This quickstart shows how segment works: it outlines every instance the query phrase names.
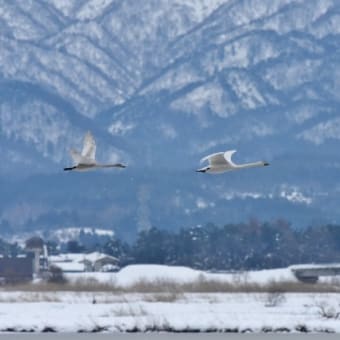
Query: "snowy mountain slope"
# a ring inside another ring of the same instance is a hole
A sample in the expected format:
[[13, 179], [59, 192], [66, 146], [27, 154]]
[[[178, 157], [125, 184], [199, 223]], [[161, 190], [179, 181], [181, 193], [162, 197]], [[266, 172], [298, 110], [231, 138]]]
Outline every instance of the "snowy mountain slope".
[[[24, 224], [49, 224], [54, 218], [60, 224], [92, 224], [129, 226], [132, 231], [139, 225], [175, 226], [196, 224], [211, 221], [221, 223], [246, 219], [250, 216], [265, 218], [283, 217], [304, 224], [314, 221], [340, 221], [336, 206], [339, 194], [337, 185], [339, 162], [339, 101], [340, 5], [337, 0], [186, 0], [137, 2], [133, 0], [53, 0], [26, 3], [17, 0], [0, 2], [0, 141], [4, 162], [0, 174], [11, 177], [41, 173], [57, 184], [49, 186], [48, 196], [44, 191], [47, 182], [29, 178], [7, 187], [7, 199], [1, 198], [0, 216], [3, 220], [22, 203], [38, 207], [43, 199], [46, 211], [34, 214]], [[92, 176], [93, 187], [87, 184], [86, 177], [65, 179], [55, 172], [70, 162], [67, 151], [70, 146], [80, 147], [83, 133], [90, 128], [97, 137], [99, 159], [124, 160], [129, 166], [127, 172]], [[229, 149], [239, 149], [234, 159], [239, 162], [265, 159], [273, 164], [269, 169], [211, 178], [193, 176], [193, 172], [203, 154]], [[25, 180], [36, 184], [35, 192]]]
[[[99, 129], [88, 119], [78, 114], [69, 103], [60, 97], [32, 84], [14, 81], [3, 81], [0, 85], [1, 90], [0, 119], [0, 128], [2, 141], [1, 148], [4, 165], [1, 169], [1, 173], [5, 174], [9, 172], [37, 173], [48, 170], [52, 172], [59, 171], [62, 163], [71, 162], [68, 152], [71, 146], [81, 149], [84, 131], [90, 127], [95, 132]], [[123, 152], [116, 148], [123, 146], [117, 139], [115, 143], [106, 141], [106, 147], [98, 150], [99, 160], [104, 153], [106, 158], [114, 160], [122, 157]], [[98, 144], [103, 144], [107, 134], [98, 135]], [[19, 171], [15, 171], [17, 165]]]
[[[164, 110], [164, 105], [170, 109], [171, 114], [165, 114], [165, 119], [171, 119], [179, 112], [187, 114], [198, 122], [198, 130], [209, 130], [206, 145], [214, 146], [240, 142], [240, 128], [235, 129], [230, 120], [239, 121], [243, 127], [242, 139], [247, 138], [251, 140], [255, 138], [276, 135], [284, 127], [286, 133], [294, 132], [294, 138], [298, 139], [309, 135], [308, 131], [313, 128], [311, 124], [317, 125], [320, 120], [337, 115], [338, 99], [333, 89], [337, 87], [336, 72], [330, 72], [337, 63], [338, 49], [330, 48], [329, 43], [314, 38], [305, 28], [324, 15], [326, 9], [330, 11], [330, 7], [323, 7], [325, 3], [313, 2], [307, 16], [301, 24], [303, 31], [298, 33], [295, 26], [285, 30], [278, 27], [276, 32], [267, 30], [267, 26], [273, 21], [273, 17], [294, 12], [297, 5], [298, 14], [301, 6], [294, 2], [288, 7], [259, 7], [258, 12], [245, 13], [243, 18], [234, 18], [233, 12], [244, 13], [243, 2], [236, 2], [233, 7], [222, 6], [200, 26], [171, 45], [170, 53], [181, 53], [171, 67], [141, 90], [142, 100], [148, 101], [147, 97], [153, 96], [153, 101], [161, 101]], [[127, 126], [143, 126], [149, 122], [143, 120], [144, 114], [138, 114], [138, 118], [132, 113], [135, 105], [133, 100], [131, 105], [127, 104], [118, 118], [120, 122], [124, 119]], [[296, 114], [299, 118], [304, 115], [305, 119], [292, 119], [291, 110], [308, 105], [311, 101], [323, 111], [327, 111], [317, 118], [315, 113], [303, 112]], [[216, 138], [216, 126], [213, 122], [215, 116], [229, 119], [223, 130], [224, 137]], [[246, 110], [252, 119], [240, 119], [240, 115], [244, 116]], [[216, 141], [210, 140], [212, 131]], [[200, 131], [200, 140], [205, 133]], [[135, 123], [141, 117], [140, 125]], [[336, 133], [327, 136], [331, 139]], [[298, 129], [293, 123], [301, 125]], [[114, 109], [114, 118], [118, 112]], [[132, 127], [128, 133], [133, 134]], [[283, 1], [277, 4], [286, 5]], [[257, 15], [261, 16], [260, 24]]]

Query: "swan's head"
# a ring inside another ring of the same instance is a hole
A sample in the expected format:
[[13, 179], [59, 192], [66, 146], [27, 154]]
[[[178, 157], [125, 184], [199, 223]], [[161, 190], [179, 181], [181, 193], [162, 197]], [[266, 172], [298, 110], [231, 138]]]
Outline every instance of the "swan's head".
[[196, 172], [200, 172], [204, 173], [208, 171], [209, 169], [210, 171], [210, 167], [209, 166], [199, 169], [197, 169]]

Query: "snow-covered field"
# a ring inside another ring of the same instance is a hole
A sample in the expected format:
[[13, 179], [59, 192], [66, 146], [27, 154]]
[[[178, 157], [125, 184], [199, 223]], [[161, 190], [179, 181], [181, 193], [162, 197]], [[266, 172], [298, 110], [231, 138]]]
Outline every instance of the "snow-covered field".
[[[5, 289], [0, 291], [0, 331], [38, 331], [76, 332], [105, 331], [111, 332], [120, 331], [189, 331], [252, 332], [340, 332], [340, 321], [336, 313], [340, 313], [340, 293], [282, 293], [275, 291], [264, 293], [196, 293], [169, 291], [165, 287], [163, 291], [143, 293], [134, 292], [104, 291], [85, 292], [77, 291], [10, 291]], [[98, 273], [95, 278], [104, 283], [130, 287], [139, 282], [161, 282], [165, 280], [181, 283], [188, 283], [202, 279], [202, 274], [206, 280], [219, 280], [236, 284], [242, 280], [262, 284], [274, 281], [286, 280], [295, 280], [288, 269], [269, 270], [244, 274], [219, 274], [205, 273], [182, 267], [175, 267], [142, 265], [127, 267], [117, 273]], [[82, 275], [84, 280], [84, 274], [70, 274], [73, 280]]]
[[166, 281], [181, 284], [196, 282], [201, 279], [229, 283], [234, 283], [245, 282], [259, 284], [265, 284], [271, 282], [287, 281], [298, 282], [289, 268], [284, 268], [267, 270], [229, 273], [214, 273], [206, 272], [185, 267], [158, 265], [131, 265], [123, 268], [118, 273], [95, 273], [91, 272], [83, 273], [71, 273], [66, 275], [69, 280], [73, 281], [86, 278], [93, 278], [102, 283], [109, 283], [124, 287], [132, 286], [142, 281], [145, 282]]
[[53, 330], [58, 332], [123, 331], [200, 331], [267, 332], [271, 331], [284, 332], [340, 332], [340, 322], [335, 318], [325, 318], [320, 315], [320, 309], [323, 305], [330, 310], [332, 306], [339, 309], [340, 296], [336, 294], [285, 294], [283, 300], [276, 305], [270, 306], [270, 294], [262, 293], [213, 293], [205, 294], [201, 293], [169, 294], [165, 293], [151, 294], [70, 293], [61, 292], [48, 293], [1, 293], [0, 316], [0, 331], [40, 331]]

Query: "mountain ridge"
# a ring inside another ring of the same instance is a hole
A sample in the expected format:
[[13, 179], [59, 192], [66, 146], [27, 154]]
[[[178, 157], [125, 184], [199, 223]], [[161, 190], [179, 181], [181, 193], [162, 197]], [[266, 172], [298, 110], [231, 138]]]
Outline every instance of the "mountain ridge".
[[[14, 179], [11, 200], [1, 197], [0, 222], [10, 219], [14, 230], [16, 219], [21, 226], [20, 215], [15, 218], [12, 212], [23, 203], [39, 207], [44, 196], [45, 212], [39, 211], [23, 224], [29, 229], [36, 223], [37, 227], [86, 224], [86, 219], [120, 230], [127, 224], [131, 234], [141, 228], [153, 225], [178, 228], [183, 224], [192, 225], [208, 222], [241, 221], [251, 216], [266, 219], [283, 217], [298, 225], [306, 225], [316, 220], [336, 223], [340, 217], [335, 207], [339, 196], [337, 181], [340, 164], [338, 153], [340, 136], [339, 95], [340, 25], [336, 19], [340, 12], [340, 6], [335, 0], [285, 0], [269, 1], [251, 0], [233, 1], [177, 0], [173, 2], [148, 0], [137, 6], [135, 1], [83, 0], [71, 2], [51, 0], [27, 4], [17, 1], [0, 3], [0, 87], [0, 136], [4, 165], [0, 171], [0, 178], [21, 178], [18, 185]], [[105, 184], [98, 175], [81, 174], [64, 179], [60, 169], [70, 162], [67, 150], [71, 147], [81, 148], [82, 138], [86, 130], [92, 130], [97, 140], [99, 159], [128, 163], [128, 171], [102, 175], [110, 184]], [[236, 148], [235, 160], [240, 162], [266, 158], [272, 169], [241, 174], [227, 174], [218, 178], [198, 177], [192, 174], [204, 154]], [[43, 186], [39, 184], [39, 173], [60, 185], [49, 187], [51, 198], [45, 195]], [[59, 209], [53, 204], [62, 191], [75, 199], [62, 201], [58, 198]], [[30, 189], [29, 181], [36, 183], [37, 193]], [[115, 193], [106, 193], [112, 183]], [[86, 176], [95, 183], [85, 184]], [[81, 210], [85, 203], [89, 211]], [[166, 204], [158, 202], [160, 196]]]

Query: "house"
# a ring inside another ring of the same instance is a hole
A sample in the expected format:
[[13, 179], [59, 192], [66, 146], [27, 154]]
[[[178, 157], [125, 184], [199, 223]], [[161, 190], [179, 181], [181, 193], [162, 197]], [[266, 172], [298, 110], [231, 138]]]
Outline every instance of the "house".
[[307, 264], [293, 265], [289, 267], [292, 272], [298, 280], [304, 283], [316, 283], [320, 277], [332, 277], [340, 275], [340, 263], [330, 263], [328, 264]]
[[82, 272], [91, 271], [86, 266], [84, 262], [83, 263], [84, 258], [84, 254], [76, 254], [73, 253], [69, 254], [65, 254], [53, 255], [48, 257], [48, 262], [49, 266], [53, 265], [59, 267], [63, 272], [68, 273]]
[[86, 265], [87, 268], [91, 268], [92, 270], [91, 271], [99, 272], [106, 271], [117, 271], [119, 268], [118, 263], [118, 259], [112, 256], [105, 254], [97, 252], [92, 252], [94, 253], [87, 254], [83, 261]]
[[63, 261], [58, 262], [54, 262], [49, 264], [55, 266], [56, 266], [62, 270], [62, 272], [67, 273], [72, 273], [85, 272], [87, 271], [84, 263], [80, 263], [75, 261]]
[[33, 279], [33, 257], [28, 256], [26, 257], [0, 257], [0, 282], [3, 284], [11, 284], [28, 282]]
[[50, 256], [48, 258], [49, 265], [54, 265], [60, 268], [63, 272], [68, 273], [80, 272], [107, 271], [115, 271], [119, 269], [118, 264], [118, 259], [112, 256], [105, 254], [97, 252], [87, 254], [83, 253], [72, 253], [62, 254]]

